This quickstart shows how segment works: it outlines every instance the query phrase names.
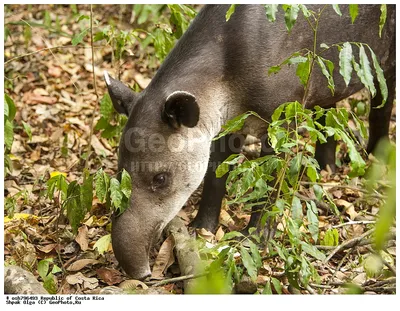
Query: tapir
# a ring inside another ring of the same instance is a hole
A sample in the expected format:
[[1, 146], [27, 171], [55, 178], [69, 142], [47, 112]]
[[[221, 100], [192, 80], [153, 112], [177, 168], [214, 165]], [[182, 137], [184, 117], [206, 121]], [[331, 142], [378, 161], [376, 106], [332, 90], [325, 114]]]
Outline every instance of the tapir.
[[[146, 89], [139, 93], [134, 92], [124, 84], [105, 73], [105, 81], [115, 109], [129, 116], [119, 144], [118, 170], [124, 169], [131, 175], [132, 189], [129, 208], [119, 216], [114, 216], [112, 224], [112, 244], [116, 258], [127, 274], [136, 279], [143, 279], [151, 274], [149, 263], [149, 251], [167, 224], [178, 212], [204, 179], [203, 191], [198, 213], [193, 221], [192, 226], [215, 230], [218, 225], [221, 203], [225, 190], [225, 178], [215, 178], [215, 168], [231, 154], [240, 152], [243, 136], [249, 134], [261, 137], [262, 147], [261, 155], [268, 154], [271, 149], [266, 138], [267, 124], [254, 117], [247, 120], [241, 132], [213, 140], [227, 120], [247, 111], [254, 111], [268, 121], [273, 112], [280, 104], [290, 101], [300, 101], [307, 109], [318, 105], [325, 108], [334, 107], [336, 102], [349, 96], [363, 88], [355, 72], [347, 86], [339, 72], [339, 52], [336, 46], [325, 51], [326, 45], [348, 42], [360, 42], [368, 44], [376, 54], [385, 75], [389, 94], [386, 104], [379, 109], [373, 108], [382, 105], [382, 95], [377, 82], [377, 95], [371, 100], [372, 107], [369, 119], [370, 134], [367, 150], [372, 151], [378, 140], [387, 136], [395, 89], [395, 5], [388, 5], [386, 22], [379, 37], [380, 5], [359, 5], [359, 13], [353, 25], [347, 5], [340, 5], [342, 17], [335, 13], [331, 5], [308, 5], [308, 9], [321, 14], [316, 37], [316, 54], [324, 50], [322, 56], [336, 64], [334, 71], [335, 91], [333, 95], [321, 70], [317, 68], [310, 74], [307, 96], [304, 96], [304, 88], [296, 75], [296, 66], [285, 66], [276, 74], [268, 75], [268, 69], [282, 62], [296, 51], [314, 50], [314, 33], [301, 12], [290, 33], [286, 29], [283, 10], [277, 12], [277, 21], [269, 22], [263, 5], [238, 5], [228, 22], [225, 15], [230, 5], [206, 5], [201, 10], [167, 57]], [[321, 167], [334, 164], [334, 142], [332, 138], [322, 149], [317, 145], [316, 157]], [[255, 226], [257, 222], [257, 213], [253, 213], [249, 225]], [[353, 54], [358, 55], [358, 48], [353, 45]]]

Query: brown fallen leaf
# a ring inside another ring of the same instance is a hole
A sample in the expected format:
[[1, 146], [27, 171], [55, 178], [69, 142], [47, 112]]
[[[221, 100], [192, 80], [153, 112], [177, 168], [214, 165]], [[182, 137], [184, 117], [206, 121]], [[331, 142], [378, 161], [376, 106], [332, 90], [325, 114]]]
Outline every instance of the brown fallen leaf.
[[117, 270], [109, 268], [100, 268], [96, 270], [96, 272], [99, 278], [104, 282], [109, 285], [112, 285], [117, 284], [122, 282], [123, 280], [122, 274]]
[[88, 242], [89, 244], [88, 237], [88, 229], [86, 225], [82, 225], [78, 230], [78, 233], [75, 239], [75, 240], [79, 245], [82, 251], [86, 251], [88, 248]]
[[50, 253], [57, 245], [57, 243], [51, 243], [53, 244], [42, 245], [44, 246], [40, 245], [37, 245], [36, 248], [40, 251], [44, 253]]
[[98, 280], [95, 278], [91, 278], [85, 277], [81, 272], [77, 272], [79, 273], [73, 275], [69, 275], [66, 277], [66, 281], [71, 285], [82, 284], [83, 286], [83, 288], [92, 289], [96, 288], [98, 285]]
[[185, 211], [181, 209], [178, 213], [178, 216], [182, 219], [185, 224], [185, 225], [189, 225], [190, 221], [190, 220]]
[[48, 72], [50, 76], [55, 77], [60, 77], [62, 72], [62, 69], [60, 67], [54, 66], [52, 66], [48, 68]]
[[138, 280], [136, 280], [130, 279], [132, 280], [127, 280], [122, 282], [118, 287], [124, 289], [130, 290], [138, 288], [147, 289], [148, 289], [148, 286], [144, 283]]
[[343, 196], [343, 192], [339, 189], [331, 191], [332, 194], [334, 198], [338, 198], [339, 199]]
[[41, 95], [37, 95], [33, 93], [28, 92], [26, 93], [25, 93], [22, 99], [23, 102], [30, 105], [34, 105], [43, 103], [44, 104], [54, 104], [57, 102], [57, 98], [55, 97], [45, 96]]
[[94, 265], [100, 263], [98, 260], [92, 259], [81, 259], [74, 262], [65, 270], [74, 272], [77, 271], [78, 271], [84, 268], [85, 266], [90, 265]]
[[38, 147], [34, 150], [32, 152], [30, 156], [30, 159], [34, 162], [38, 161], [41, 157], [41, 150], [40, 146], [36, 146]]
[[91, 144], [93, 148], [93, 149], [97, 155], [102, 155], [104, 154], [106, 156], [112, 156], [113, 154], [113, 153], [106, 149], [100, 141], [94, 134], [92, 137]]
[[215, 235], [217, 241], [219, 241], [223, 238], [224, 234], [224, 232], [221, 226], [220, 226], [217, 231]]
[[172, 235], [170, 235], [163, 243], [160, 249], [155, 262], [152, 273], [151, 278], [156, 279], [162, 279], [164, 275], [164, 271], [166, 271], [171, 264], [174, 263], [174, 254], [173, 256], [174, 241]]
[[221, 212], [219, 218], [220, 223], [226, 227], [229, 228], [235, 223], [231, 216], [230, 215], [226, 210], [222, 209], [221, 208]]
[[215, 239], [215, 235], [211, 232], [205, 229], [206, 228], [202, 228], [200, 229], [196, 229], [197, 234], [206, 240], [206, 241], [211, 242]]
[[343, 199], [334, 199], [335, 204], [339, 207], [344, 207], [346, 212], [350, 217], [351, 220], [354, 220], [358, 215], [358, 214], [355, 210], [353, 203], [351, 203]]

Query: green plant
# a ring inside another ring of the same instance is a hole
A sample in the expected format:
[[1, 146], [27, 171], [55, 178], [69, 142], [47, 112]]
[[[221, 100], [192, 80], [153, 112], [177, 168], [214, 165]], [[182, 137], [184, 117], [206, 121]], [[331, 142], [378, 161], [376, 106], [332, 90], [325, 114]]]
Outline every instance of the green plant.
[[14, 124], [13, 120], [14, 120], [16, 112], [16, 108], [13, 100], [9, 95], [5, 94], [4, 97], [5, 102], [4, 103], [4, 141], [5, 145], [4, 158], [4, 168], [6, 174], [12, 170], [12, 163], [10, 157], [11, 148], [13, 143], [14, 137]]
[[101, 117], [96, 124], [95, 129], [101, 131], [101, 136], [108, 139], [111, 143], [114, 146], [118, 145], [121, 133], [127, 121], [127, 117], [125, 115], [117, 113], [114, 108], [108, 93], [106, 93], [103, 97], [100, 102], [100, 111]]
[[[319, 180], [319, 166], [314, 158], [316, 142], [324, 143], [328, 137], [344, 141], [347, 146], [351, 169], [349, 177], [364, 176], [366, 164], [358, 150], [362, 150], [348, 124], [349, 118], [354, 120], [362, 138], [366, 138], [366, 129], [355, 113], [342, 108], [334, 109], [323, 109], [317, 106], [314, 111], [306, 109], [298, 102], [289, 102], [281, 105], [274, 112], [269, 123], [254, 112], [250, 111], [234, 118], [225, 124], [222, 131], [215, 139], [241, 129], [248, 117], [258, 118], [268, 123], [268, 142], [276, 153], [253, 160], [249, 160], [242, 154], [233, 154], [216, 169], [217, 178], [229, 172], [229, 167], [235, 166], [230, 172], [226, 182], [228, 195], [230, 199], [227, 204], [243, 204], [243, 208], [249, 210], [255, 205], [263, 207], [258, 230], [250, 228], [248, 238], [237, 232], [229, 232], [213, 249], [203, 249], [203, 256], [211, 262], [208, 269], [213, 274], [216, 267], [221, 267], [229, 285], [232, 280], [239, 281], [245, 272], [254, 280], [262, 263], [258, 248], [254, 242], [260, 244], [265, 229], [277, 219], [281, 219], [282, 227], [276, 231], [276, 240], [268, 240], [265, 249], [272, 256], [279, 256], [285, 263], [285, 273], [290, 284], [298, 289], [307, 287], [311, 281], [319, 282], [319, 276], [313, 264], [315, 260], [323, 262], [327, 256], [314, 245], [321, 240], [318, 223], [318, 210], [314, 201], [306, 200], [299, 196], [300, 184], [306, 178], [313, 184]], [[296, 74], [304, 88], [306, 97], [309, 86], [309, 77], [317, 64], [327, 80], [329, 89], [334, 93], [335, 85], [332, 74], [335, 67], [333, 62], [322, 57], [325, 51], [334, 47], [338, 49], [340, 73], [348, 86], [353, 69], [373, 97], [376, 93], [370, 62], [373, 64], [384, 104], [387, 98], [386, 82], [376, 56], [369, 46], [362, 43], [346, 42], [329, 46], [325, 44], [320, 45], [322, 49], [318, 55], [315, 43], [312, 50], [306, 49], [295, 52], [280, 64], [269, 69], [270, 74], [276, 73], [285, 65], [297, 65]], [[318, 29], [318, 23], [323, 11], [318, 13], [310, 11], [303, 5], [283, 5], [287, 30], [291, 30], [300, 12], [309, 23], [316, 39]], [[322, 241], [322, 245], [333, 246], [338, 245], [338, 231], [334, 229], [326, 232]], [[264, 289], [263, 293], [281, 292], [280, 283], [277, 279], [271, 277]], [[266, 5], [267, 18], [272, 21], [276, 19], [277, 5]], [[314, 184], [313, 189], [318, 200], [323, 200], [324, 195], [321, 187]], [[377, 231], [377, 242], [383, 240], [382, 233], [388, 227], [381, 225]], [[353, 23], [357, 15], [357, 6], [352, 5], [349, 10]], [[383, 212], [383, 219], [388, 220], [393, 214], [392, 207]], [[358, 48], [360, 62], [356, 63], [352, 47]], [[233, 254], [239, 252], [242, 263], [238, 266]], [[333, 202], [327, 198], [333, 212], [337, 214], [337, 209]], [[231, 6], [227, 14], [227, 20], [233, 14], [235, 7]], [[342, 15], [337, 5], [333, 6], [336, 13]], [[303, 137], [299, 133], [300, 129], [305, 130]], [[386, 6], [382, 7], [383, 16]], [[369, 50], [369, 57], [365, 50]]]
[[[54, 275], [62, 271], [57, 265], [53, 263], [53, 258], [47, 258], [38, 262], [37, 270], [39, 274], [43, 281], [43, 287], [47, 290], [49, 294], [56, 294], [57, 292], [57, 284], [56, 279]], [[54, 266], [50, 269], [50, 263]]]
[[125, 209], [129, 207], [129, 201], [131, 190], [131, 181], [130, 176], [124, 169], [121, 173], [121, 181], [108, 175], [100, 168], [96, 173], [91, 176], [86, 169], [83, 174], [82, 182], [75, 181], [69, 182], [66, 178], [66, 173], [55, 172], [47, 182], [47, 186], [46, 197], [51, 200], [55, 200], [60, 208], [61, 206], [61, 212], [65, 212], [74, 233], [76, 234], [79, 226], [86, 214], [92, 208], [93, 194], [94, 190], [100, 202], [105, 203], [107, 207], [118, 214], [122, 213]]

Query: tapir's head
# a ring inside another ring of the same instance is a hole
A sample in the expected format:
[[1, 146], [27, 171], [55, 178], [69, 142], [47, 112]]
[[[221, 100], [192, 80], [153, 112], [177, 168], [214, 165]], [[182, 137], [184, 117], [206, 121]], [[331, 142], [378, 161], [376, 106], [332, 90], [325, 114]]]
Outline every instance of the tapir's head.
[[149, 250], [168, 222], [175, 216], [194, 190], [199, 186], [206, 171], [209, 156], [211, 139], [205, 137], [201, 130], [199, 105], [194, 95], [187, 92], [177, 90], [167, 94], [150, 92], [148, 89], [139, 94], [134, 92], [126, 86], [105, 73], [105, 78], [109, 93], [115, 108], [118, 112], [128, 115], [128, 120], [122, 135], [119, 147], [119, 172], [123, 169], [129, 172], [132, 182], [132, 189], [129, 208], [119, 216], [114, 217], [112, 228], [112, 244], [117, 259], [125, 271], [133, 278], [142, 279], [150, 275], [149, 258]]

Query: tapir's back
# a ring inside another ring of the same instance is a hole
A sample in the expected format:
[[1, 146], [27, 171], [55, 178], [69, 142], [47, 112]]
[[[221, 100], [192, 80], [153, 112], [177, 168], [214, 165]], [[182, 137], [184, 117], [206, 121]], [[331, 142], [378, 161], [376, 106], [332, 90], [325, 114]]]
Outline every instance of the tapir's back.
[[[171, 80], [181, 79], [180, 86], [187, 84], [193, 93], [201, 94], [201, 88], [213, 86], [217, 83], [224, 83], [228, 85], [234, 98], [240, 100], [244, 110], [250, 109], [258, 111], [268, 117], [276, 107], [283, 102], [303, 99], [304, 89], [295, 73], [296, 67], [283, 66], [281, 72], [268, 76], [268, 68], [277, 65], [297, 51], [313, 50], [315, 34], [301, 12], [290, 34], [287, 30], [282, 9], [277, 14], [277, 21], [269, 22], [266, 17], [265, 8], [261, 5], [239, 5], [227, 23], [225, 17], [230, 5], [207, 5], [200, 12], [191, 26], [178, 43], [161, 68], [155, 80], [162, 80], [164, 85], [168, 85]], [[327, 87], [327, 80], [321, 73], [320, 68], [315, 67], [310, 82], [309, 95], [305, 102], [309, 106], [329, 102], [334, 102], [348, 96], [362, 88], [355, 75], [347, 89], [339, 74], [338, 57], [338, 49], [333, 47], [322, 53], [321, 42], [330, 45], [347, 41], [366, 43], [374, 50], [384, 69], [394, 67], [395, 59], [395, 5], [388, 5], [387, 20], [380, 39], [379, 36], [380, 5], [359, 5], [359, 13], [353, 25], [348, 12], [348, 6], [344, 5], [339, 6], [344, 16], [338, 16], [330, 5], [308, 5], [307, 9], [317, 12], [323, 11], [318, 25], [317, 36], [316, 53], [332, 61], [336, 67], [334, 73], [336, 89], [334, 99]], [[358, 49], [353, 47], [353, 53], [358, 56]], [[314, 25], [313, 17], [309, 18]]]

